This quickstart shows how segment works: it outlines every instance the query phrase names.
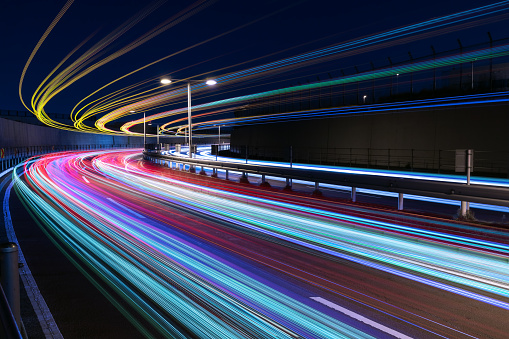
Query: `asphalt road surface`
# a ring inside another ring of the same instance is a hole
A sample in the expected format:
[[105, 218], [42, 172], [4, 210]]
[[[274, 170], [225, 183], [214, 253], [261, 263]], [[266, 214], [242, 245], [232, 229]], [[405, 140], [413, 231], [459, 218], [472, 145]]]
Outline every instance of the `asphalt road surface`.
[[396, 337], [505, 338], [509, 332], [509, 306], [508, 233], [500, 228], [458, 222], [436, 216], [424, 216], [369, 204], [353, 204], [335, 197], [315, 197], [303, 192], [260, 187], [173, 170], [141, 160], [139, 151], [67, 153], [45, 156], [30, 164], [24, 174], [18, 169], [15, 189], [26, 210], [12, 193], [10, 203], [13, 224], [28, 265], [63, 336], [77, 338], [175, 337], [330, 338]]

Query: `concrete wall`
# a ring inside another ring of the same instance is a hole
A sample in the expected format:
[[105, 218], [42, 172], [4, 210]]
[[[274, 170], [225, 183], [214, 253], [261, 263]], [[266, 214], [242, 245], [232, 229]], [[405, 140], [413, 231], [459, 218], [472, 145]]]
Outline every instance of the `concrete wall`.
[[43, 126], [39, 126], [0, 118], [0, 148], [18, 147], [39, 146], [68, 145], [85, 145], [104, 144], [108, 145], [131, 144], [143, 144], [143, 137], [113, 136], [67, 131]]
[[[73, 145], [143, 145], [143, 137], [121, 136], [116, 136], [95, 134], [67, 131], [49, 127], [36, 125], [0, 118], [0, 148], [42, 146]], [[211, 136], [209, 137], [193, 137], [193, 143], [202, 144], [218, 143], [218, 136]], [[159, 140], [163, 143], [175, 144], [184, 142], [184, 137], [165, 137], [161, 136]], [[157, 139], [154, 135], [147, 138], [147, 143], [155, 143]], [[229, 142], [229, 135], [223, 134], [221, 138], [222, 143]]]
[[[446, 162], [449, 167], [454, 164], [454, 150], [470, 148], [475, 150], [477, 165], [484, 167], [495, 167], [507, 174], [509, 158], [509, 104], [490, 105], [406, 111], [395, 113], [351, 116], [239, 127], [234, 130], [231, 137], [232, 150], [235, 146], [248, 145], [251, 153], [256, 149], [261, 156], [268, 149], [288, 149], [292, 145], [294, 160], [298, 160], [299, 155], [305, 161], [306, 157], [315, 162], [319, 161], [344, 163], [348, 161], [348, 151], [358, 154], [356, 160], [377, 167], [400, 167], [409, 166], [411, 155], [416, 163], [418, 158], [428, 158], [425, 163], [411, 167], [437, 168]], [[371, 159], [367, 159], [369, 151]]]

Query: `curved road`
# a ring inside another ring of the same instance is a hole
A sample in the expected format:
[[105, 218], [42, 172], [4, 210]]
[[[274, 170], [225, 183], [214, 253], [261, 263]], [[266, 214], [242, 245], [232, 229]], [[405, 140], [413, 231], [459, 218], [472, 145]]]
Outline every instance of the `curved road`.
[[497, 229], [379, 209], [371, 209], [272, 189], [260, 188], [173, 170], [141, 160], [140, 152], [128, 151], [48, 154], [27, 165], [25, 174], [16, 179], [16, 191], [47, 234], [77, 263], [102, 280], [101, 286], [115, 296], [115, 305], [144, 336], [222, 338], [361, 338], [408, 337], [504, 338], [509, 331], [509, 292], [508, 233]]

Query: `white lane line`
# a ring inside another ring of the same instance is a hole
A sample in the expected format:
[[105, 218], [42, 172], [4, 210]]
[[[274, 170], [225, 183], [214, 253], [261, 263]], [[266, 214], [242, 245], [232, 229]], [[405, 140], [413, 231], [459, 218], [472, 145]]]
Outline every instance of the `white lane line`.
[[369, 319], [357, 313], [351, 311], [321, 297], [311, 297], [309, 298], [344, 314], [373, 327], [391, 335], [397, 338], [406, 339], [411, 339], [413, 338], [401, 333]]
[[83, 180], [88, 184], [91, 183], [85, 178], [87, 177], [82, 176]]
[[4, 219], [7, 236], [9, 241], [17, 244], [18, 248], [18, 261], [24, 265], [19, 270], [20, 277], [34, 311], [41, 326], [45, 338], [50, 339], [64, 339], [41, 293], [29, 268], [21, 248], [19, 244], [13, 227], [9, 206], [9, 200], [11, 191], [14, 181], [11, 181], [6, 190], [3, 203]]
[[113, 203], [130, 213], [141, 219], [143, 219], [146, 217], [142, 215], [135, 212], [126, 206], [123, 205], [117, 202], [110, 198], [107, 198], [109, 201]]

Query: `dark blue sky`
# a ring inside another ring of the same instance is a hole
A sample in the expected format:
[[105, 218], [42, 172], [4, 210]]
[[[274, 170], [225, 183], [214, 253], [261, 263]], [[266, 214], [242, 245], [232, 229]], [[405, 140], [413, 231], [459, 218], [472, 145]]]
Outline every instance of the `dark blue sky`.
[[[203, 73], [214, 77], [214, 70], [241, 62], [260, 59], [226, 71], [238, 70], [344, 41], [447, 14], [476, 7], [494, 1], [454, 0], [405, 1], [401, 0], [378, 1], [296, 0], [266, 0], [248, 1], [218, 0], [209, 7], [172, 28], [135, 50], [98, 69], [53, 99], [48, 106], [48, 112], [66, 113], [84, 96], [108, 82], [147, 63], [267, 15], [274, 14], [251, 25], [160, 63], [122, 82], [122, 86], [144, 79], [162, 76], [184, 68], [175, 77], [187, 77]], [[59, 61], [76, 45], [92, 34], [91, 42], [97, 41], [151, 2], [130, 0], [76, 0], [48, 37], [29, 68], [25, 79], [23, 91], [25, 100], [29, 100], [36, 87]], [[39, 39], [66, 1], [53, 1], [0, 0], [0, 20], [2, 27], [0, 45], [1, 54], [0, 109], [25, 110], [18, 97], [18, 84], [24, 64]], [[192, 1], [167, 1], [117, 41], [112, 50], [126, 44], [176, 13]], [[456, 45], [456, 37], [460, 37], [465, 45], [476, 43], [485, 38], [486, 31], [490, 30], [494, 38], [502, 38], [506, 29], [499, 23], [491, 27], [479, 27], [430, 40], [439, 51]], [[412, 50], [413, 54], [428, 53], [429, 41], [415, 41], [409, 46], [398, 46], [341, 62], [341, 68], [372, 61], [379, 64], [391, 56], [394, 60]], [[306, 72], [313, 78], [317, 72], [340, 68], [330, 63], [322, 71], [315, 67], [280, 76], [306, 78]], [[237, 86], [244, 93], [261, 90], [263, 86], [243, 89]]]

